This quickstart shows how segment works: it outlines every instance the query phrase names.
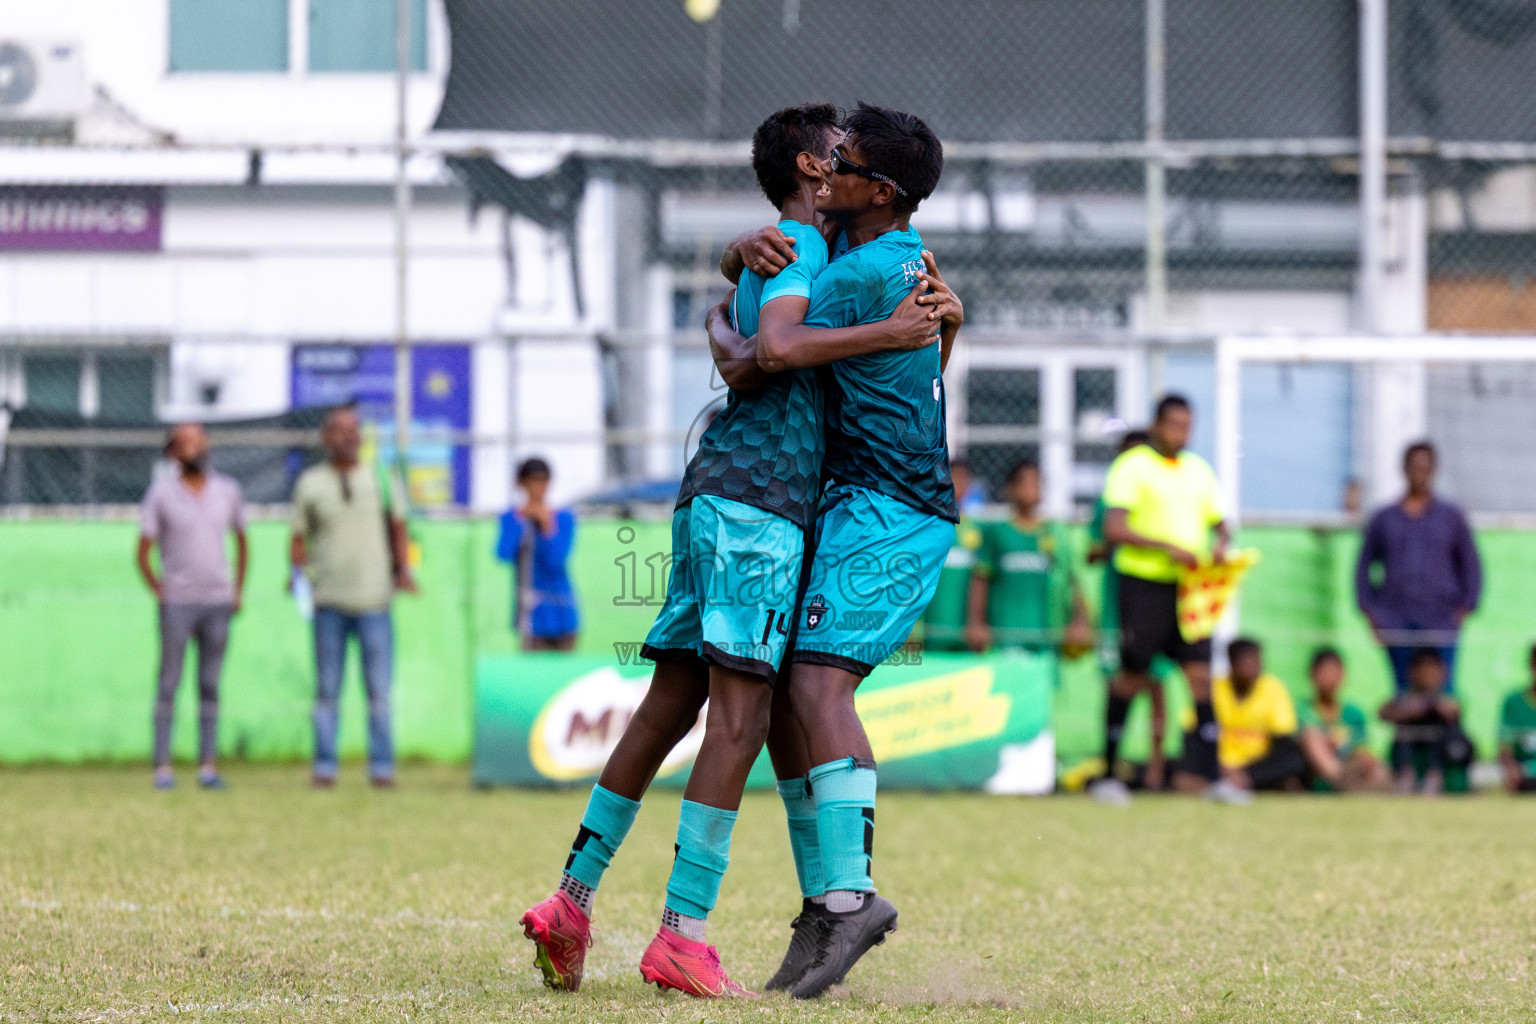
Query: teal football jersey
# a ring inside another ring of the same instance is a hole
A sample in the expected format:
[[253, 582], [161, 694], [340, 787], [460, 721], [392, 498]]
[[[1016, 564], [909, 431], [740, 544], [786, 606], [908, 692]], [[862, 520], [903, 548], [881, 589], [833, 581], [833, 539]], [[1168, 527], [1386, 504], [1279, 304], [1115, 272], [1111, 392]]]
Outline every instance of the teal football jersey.
[[[698, 449], [686, 468], [677, 504], [680, 508], [702, 493], [731, 499], [781, 515], [808, 529], [813, 521], [819, 500], [823, 453], [822, 388], [814, 371], [800, 370], [779, 374], [761, 388], [747, 392], [729, 391], [726, 404], [705, 430]], [[811, 297], [813, 280], [828, 266], [828, 249], [819, 229], [786, 219], [777, 226], [795, 240], [796, 260], [771, 279], [748, 270], [741, 275], [731, 308], [733, 325], [748, 338], [757, 333], [759, 309], [772, 299], [784, 296]]]
[[[944, 387], [940, 366], [940, 348], [937, 342], [919, 350], [878, 352], [834, 362], [826, 376], [826, 474], [831, 480], [861, 485], [893, 497], [910, 507], [957, 523], [959, 519], [947, 454]], [[888, 318], [917, 282], [917, 274], [924, 270], [922, 239], [911, 228], [887, 233], [840, 256], [814, 281], [807, 325], [834, 329]]]

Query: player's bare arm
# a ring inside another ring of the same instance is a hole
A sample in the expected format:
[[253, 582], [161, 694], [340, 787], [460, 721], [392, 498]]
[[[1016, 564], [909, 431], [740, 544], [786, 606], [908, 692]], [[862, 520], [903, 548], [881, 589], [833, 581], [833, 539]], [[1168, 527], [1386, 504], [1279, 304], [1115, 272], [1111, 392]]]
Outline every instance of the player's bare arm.
[[918, 299], [918, 303], [930, 306], [940, 314], [941, 322], [940, 339], [941, 373], [946, 369], [956, 335], [964, 322], [964, 308], [957, 294], [947, 285], [939, 271], [932, 253], [925, 250], [922, 256], [927, 270], [917, 276], [929, 286], [929, 291]]
[[987, 621], [989, 594], [988, 579], [979, 573], [973, 571], [967, 586], [966, 623], [964, 630], [965, 643], [973, 653], [985, 653], [991, 646], [993, 638], [992, 630]]
[[728, 313], [730, 297], [711, 308], [706, 313], [705, 328], [709, 337], [712, 356], [724, 382], [735, 391], [750, 391], [759, 388], [773, 376], [760, 366], [757, 356], [757, 346], [753, 339], [745, 338], [731, 326]]
[[1069, 657], [1078, 657], [1092, 650], [1095, 644], [1095, 637], [1087, 604], [1079, 588], [1074, 583], [1071, 595], [1071, 616], [1062, 636], [1062, 651]]
[[746, 232], [727, 243], [720, 261], [720, 271], [733, 284], [739, 283], [741, 274], [749, 269], [769, 278], [775, 276], [797, 258], [794, 249], [794, 239], [783, 232], [774, 224]]
[[[746, 339], [731, 326], [721, 304], [720, 315], [706, 317], [706, 328], [723, 377], [729, 385], [735, 376], [745, 381], [744, 388], [760, 386], [764, 378], [748, 376], [744, 367], [733, 367], [729, 376], [721, 360], [722, 356], [731, 361], [749, 356], [765, 373], [822, 365], [844, 358], [888, 350], [921, 348], [934, 342], [937, 316], [916, 302], [921, 285], [913, 290], [887, 320], [845, 328], [825, 329], [804, 327], [803, 319], [809, 303], [804, 297], [784, 296], [770, 301], [762, 308], [758, 334]], [[794, 328], [796, 344], [816, 346], [797, 349], [791, 361], [770, 353], [764, 358], [763, 333], [781, 316]]]
[[842, 359], [889, 350], [907, 351], [923, 348], [935, 341], [942, 314], [919, 301], [928, 285], [919, 281], [887, 319], [843, 328], [819, 328], [806, 326], [803, 321], [809, 307], [809, 298], [784, 295], [765, 304], [761, 310], [756, 344], [759, 361], [765, 369], [774, 372], [825, 365]]

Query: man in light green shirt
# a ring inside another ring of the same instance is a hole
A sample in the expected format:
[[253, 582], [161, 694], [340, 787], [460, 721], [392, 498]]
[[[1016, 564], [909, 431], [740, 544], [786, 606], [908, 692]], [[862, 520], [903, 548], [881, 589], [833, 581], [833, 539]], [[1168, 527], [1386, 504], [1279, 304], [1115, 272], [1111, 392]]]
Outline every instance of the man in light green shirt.
[[312, 783], [317, 788], [331, 788], [338, 772], [337, 736], [339, 696], [349, 637], [357, 637], [369, 710], [369, 775], [374, 786], [386, 789], [394, 784], [394, 763], [390, 701], [393, 637], [390, 607], [395, 591], [416, 592], [409, 565], [407, 536], [395, 485], [359, 460], [361, 429], [356, 409], [349, 405], [331, 411], [321, 433], [328, 460], [305, 471], [295, 485], [291, 523], [290, 561], [295, 571], [305, 573], [313, 589], [317, 695], [314, 713], [315, 749]]

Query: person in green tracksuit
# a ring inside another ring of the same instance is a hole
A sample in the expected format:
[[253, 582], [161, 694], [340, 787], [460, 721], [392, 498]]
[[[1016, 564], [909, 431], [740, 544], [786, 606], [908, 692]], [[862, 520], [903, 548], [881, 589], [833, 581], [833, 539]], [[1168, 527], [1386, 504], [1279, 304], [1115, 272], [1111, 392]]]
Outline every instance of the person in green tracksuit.
[[1041, 487], [1039, 467], [1032, 462], [1022, 462], [1011, 471], [1005, 483], [1012, 513], [1007, 520], [980, 524], [980, 541], [971, 575], [966, 628], [967, 646], [978, 653], [996, 646], [1042, 653], [1060, 648], [1070, 655], [1092, 650], [1093, 639], [1086, 608], [1076, 583], [1074, 547], [1066, 524], [1042, 521], [1037, 516]]
[[926, 650], [938, 652], [957, 652], [966, 650], [965, 632], [969, 587], [977, 552], [982, 542], [982, 528], [976, 521], [968, 518], [962, 518], [956, 529], [955, 539], [947, 554], [935, 594], [923, 616], [923, 645]]
[[1382, 791], [1390, 788], [1391, 777], [1385, 766], [1367, 747], [1367, 718], [1360, 706], [1344, 701], [1341, 695], [1345, 681], [1345, 667], [1342, 656], [1336, 648], [1325, 646], [1317, 649], [1310, 660], [1308, 673], [1313, 689], [1313, 699], [1298, 703], [1299, 742], [1308, 760], [1311, 788], [1316, 792]]
[[1536, 645], [1529, 654], [1532, 677], [1530, 685], [1509, 695], [1502, 706], [1499, 733], [1499, 755], [1505, 787], [1511, 793], [1523, 793], [1536, 792]]

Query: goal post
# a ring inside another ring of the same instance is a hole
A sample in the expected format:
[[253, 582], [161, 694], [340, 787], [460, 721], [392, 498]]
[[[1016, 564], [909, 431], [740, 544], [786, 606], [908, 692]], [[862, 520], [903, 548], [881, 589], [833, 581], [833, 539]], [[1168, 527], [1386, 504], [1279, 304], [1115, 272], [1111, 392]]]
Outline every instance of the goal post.
[[[1230, 521], [1236, 526], [1242, 519], [1245, 428], [1244, 369], [1261, 363], [1294, 367], [1322, 364], [1345, 364], [1370, 371], [1377, 393], [1354, 398], [1355, 439], [1363, 438], [1370, 449], [1368, 464], [1373, 501], [1382, 501], [1398, 489], [1397, 462], [1406, 443], [1431, 434], [1437, 421], [1454, 420], [1464, 441], [1480, 430], [1492, 433], [1501, 427], [1491, 420], [1529, 405], [1521, 397], [1522, 388], [1536, 387], [1536, 336], [1419, 335], [1395, 336], [1228, 335], [1216, 338], [1214, 358], [1216, 410], [1215, 465]], [[1471, 396], [1440, 385], [1448, 373], [1464, 368], [1472, 377], [1487, 366], [1502, 366], [1520, 379], [1504, 381], [1502, 404], [1474, 402]], [[1528, 507], [1508, 507], [1524, 499], [1516, 494], [1496, 507], [1469, 507], [1473, 513], [1536, 513], [1536, 493], [1530, 494]], [[1520, 458], [1519, 441], [1504, 440], [1507, 455]], [[1536, 441], [1532, 442], [1531, 472], [1536, 475]], [[1505, 430], [1507, 436], [1519, 435], [1519, 430]]]

